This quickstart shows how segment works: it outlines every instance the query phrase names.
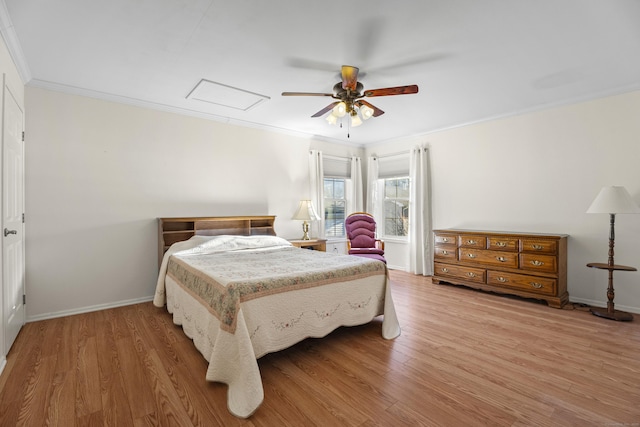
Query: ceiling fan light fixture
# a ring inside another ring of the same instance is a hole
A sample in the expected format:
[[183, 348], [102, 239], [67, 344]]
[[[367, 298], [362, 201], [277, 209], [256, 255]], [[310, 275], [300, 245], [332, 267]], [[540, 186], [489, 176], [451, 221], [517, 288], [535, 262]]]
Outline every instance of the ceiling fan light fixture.
[[346, 104], [343, 102], [339, 102], [333, 109], [332, 115], [333, 114], [337, 117], [344, 117], [347, 111]]
[[326, 120], [329, 124], [334, 125], [337, 123], [337, 117], [333, 112], [327, 116], [326, 119]]
[[374, 112], [374, 110], [366, 105], [362, 105], [359, 109], [360, 110], [360, 114], [363, 120], [367, 120], [373, 116]]
[[328, 105], [311, 116], [313, 118], [321, 117], [330, 112], [326, 119], [329, 124], [343, 126], [342, 118], [348, 115], [350, 117], [349, 126], [354, 127], [360, 126], [365, 121], [372, 117], [378, 117], [386, 112], [360, 98], [412, 94], [418, 93], [418, 85], [409, 85], [368, 90], [364, 91], [364, 86], [358, 80], [359, 68], [352, 66], [343, 65], [341, 71], [342, 80], [333, 86], [333, 93], [297, 92], [282, 92], [282, 96], [313, 96], [330, 97], [335, 100]]

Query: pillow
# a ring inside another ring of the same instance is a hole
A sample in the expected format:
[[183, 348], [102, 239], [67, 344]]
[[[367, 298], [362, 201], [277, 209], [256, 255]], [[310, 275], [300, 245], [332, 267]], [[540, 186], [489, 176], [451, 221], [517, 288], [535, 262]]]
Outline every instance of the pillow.
[[290, 242], [277, 236], [260, 235], [244, 236], [229, 235], [209, 236], [195, 235], [188, 240], [195, 245], [191, 248], [175, 253], [178, 255], [199, 254], [230, 251], [250, 249], [258, 249], [276, 247], [292, 246]]

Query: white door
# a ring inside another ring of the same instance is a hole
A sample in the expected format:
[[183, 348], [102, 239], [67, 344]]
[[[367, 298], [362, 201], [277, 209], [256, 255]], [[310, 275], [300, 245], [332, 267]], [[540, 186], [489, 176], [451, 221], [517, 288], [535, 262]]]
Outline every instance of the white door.
[[25, 321], [25, 306], [24, 302], [25, 284], [23, 205], [24, 166], [23, 159], [23, 112], [9, 89], [3, 81], [3, 114], [2, 147], [2, 223], [3, 230], [2, 259], [3, 312], [4, 336], [3, 355], [7, 354]]

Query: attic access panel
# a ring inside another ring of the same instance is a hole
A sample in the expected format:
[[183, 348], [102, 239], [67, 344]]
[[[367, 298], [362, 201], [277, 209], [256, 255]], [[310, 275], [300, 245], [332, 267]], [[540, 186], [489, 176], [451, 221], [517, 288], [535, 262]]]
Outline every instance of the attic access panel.
[[247, 111], [252, 108], [269, 99], [270, 97], [205, 79], [201, 79], [198, 83], [185, 98], [209, 103], [243, 111]]

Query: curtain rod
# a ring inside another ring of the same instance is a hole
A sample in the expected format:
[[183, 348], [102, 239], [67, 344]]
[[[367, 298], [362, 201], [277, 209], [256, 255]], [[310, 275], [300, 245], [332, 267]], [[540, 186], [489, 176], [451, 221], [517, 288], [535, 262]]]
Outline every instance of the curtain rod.
[[353, 156], [345, 157], [336, 156], [328, 155], [323, 154], [323, 158], [331, 160], [344, 161], [350, 161]]
[[382, 158], [396, 157], [401, 156], [408, 155], [410, 154], [410, 150], [407, 151], [394, 153], [382, 155], [374, 155], [370, 157], [374, 157], [379, 159]]

